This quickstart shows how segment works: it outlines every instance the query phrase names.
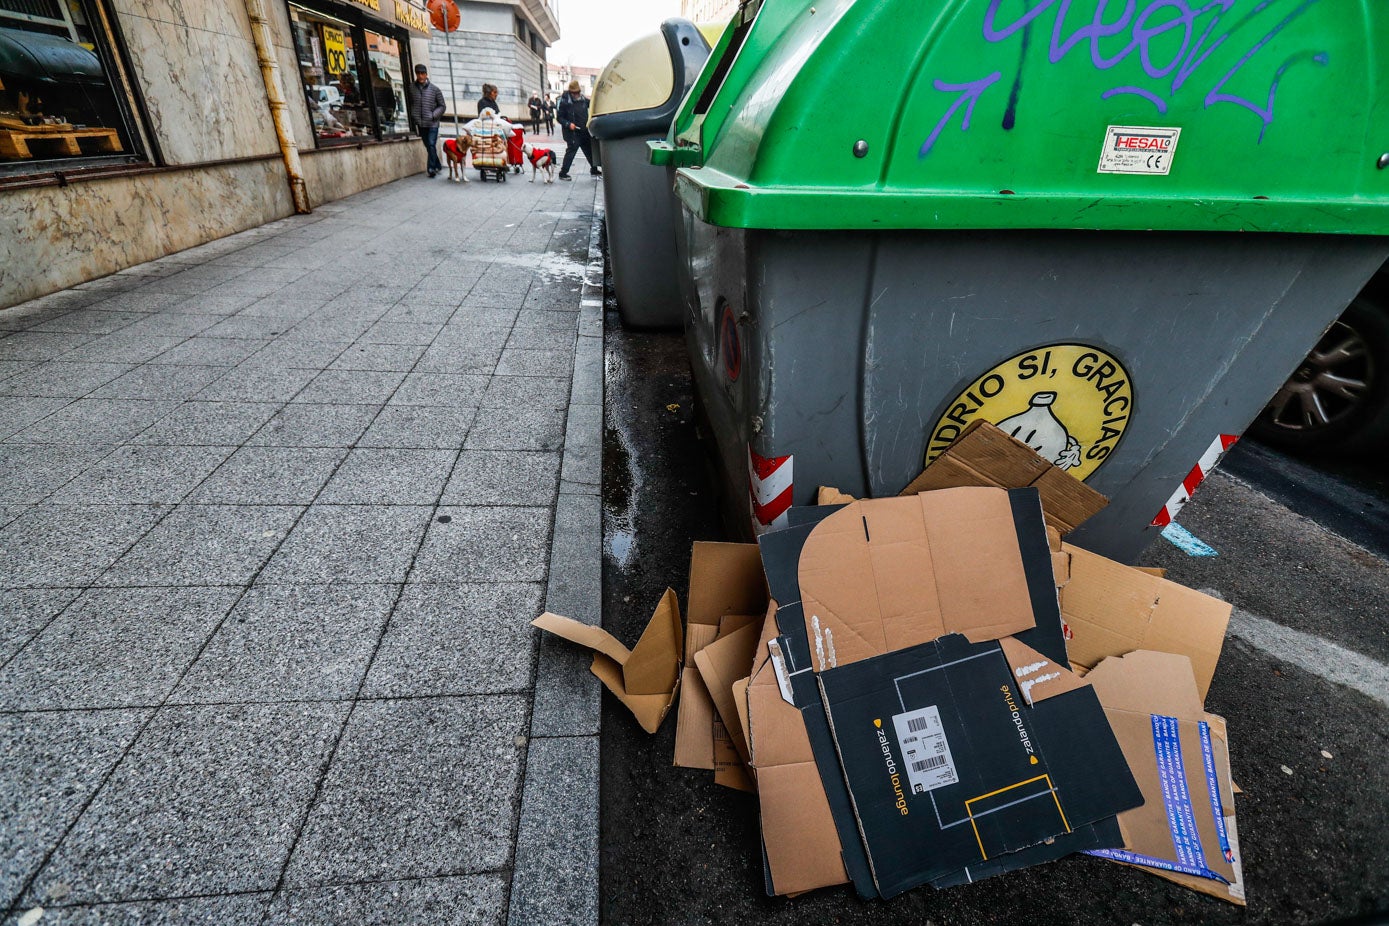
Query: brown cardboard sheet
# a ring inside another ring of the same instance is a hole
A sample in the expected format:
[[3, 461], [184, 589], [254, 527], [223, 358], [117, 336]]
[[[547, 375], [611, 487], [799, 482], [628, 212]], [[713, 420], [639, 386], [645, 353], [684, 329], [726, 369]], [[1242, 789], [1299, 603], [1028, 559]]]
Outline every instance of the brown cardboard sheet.
[[680, 677], [682, 628], [679, 606], [674, 591], [667, 588], [637, 644], [629, 651], [622, 643], [600, 628], [547, 612], [531, 622], [539, 628], [594, 651], [591, 671], [633, 714], [646, 732], [654, 733], [667, 713], [677, 690]]
[[[1234, 796], [1229, 765], [1228, 737], [1223, 719], [1204, 712], [1190, 661], [1182, 655], [1140, 650], [1104, 660], [1085, 677], [1095, 691], [1145, 798], [1145, 804], [1118, 816], [1127, 851], [1158, 859], [1173, 859], [1174, 840], [1154, 743], [1154, 716], [1177, 719], [1182, 769], [1206, 868], [1228, 880], [1228, 884], [1214, 879], [1142, 865], [1134, 865], [1203, 893], [1244, 905], [1243, 877], [1234, 814]], [[1231, 859], [1224, 857], [1207, 779], [1199, 730], [1202, 721], [1209, 725], [1214, 769], [1218, 783], [1224, 828], [1232, 851]]]
[[826, 517], [809, 535], [800, 554], [798, 577], [807, 629], [818, 650], [823, 642], [825, 666], [842, 665], [934, 640], [947, 633], [963, 633], [972, 643], [996, 639], [1030, 629], [1035, 623], [1008, 493], [996, 488], [966, 487], [930, 492], [915, 496], [858, 501]]
[[1090, 670], [1103, 659], [1142, 649], [1188, 656], [1195, 674], [1199, 696], [1204, 703], [1219, 659], [1232, 608], [1231, 604], [1065, 543], [1062, 551], [1069, 559], [1067, 579], [1060, 592], [1062, 615], [1068, 629], [1068, 654], [1075, 667]]
[[913, 495], [921, 492], [964, 486], [992, 486], [1000, 488], [1036, 487], [1041, 495], [1044, 516], [1048, 524], [1065, 535], [1107, 505], [1105, 497], [1040, 456], [1025, 444], [1012, 438], [987, 421], [979, 420], [970, 424], [956, 441], [902, 491], [901, 495]]

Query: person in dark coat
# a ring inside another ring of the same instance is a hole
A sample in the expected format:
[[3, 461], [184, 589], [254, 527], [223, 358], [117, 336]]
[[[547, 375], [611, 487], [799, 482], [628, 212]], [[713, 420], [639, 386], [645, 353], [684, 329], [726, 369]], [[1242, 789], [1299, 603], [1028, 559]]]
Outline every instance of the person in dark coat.
[[539, 134], [543, 114], [544, 104], [538, 92], [534, 92], [531, 96], [528, 102], [528, 108], [530, 120], [532, 124], [532, 130], [534, 134]]
[[582, 150], [590, 166], [590, 174], [601, 177], [601, 169], [595, 164], [591, 146], [591, 139], [587, 128], [590, 101], [583, 94], [579, 81], [570, 81], [567, 92], [561, 96], [557, 110], [558, 117], [567, 146], [558, 178], [562, 180], [572, 180], [569, 172], [577, 151]]
[[429, 81], [426, 65], [416, 65], [415, 70], [416, 79], [410, 101], [410, 116], [427, 150], [427, 173], [430, 178], [435, 177], [442, 169], [438, 148], [439, 123], [446, 109], [445, 99], [441, 90]]
[[490, 83], [483, 83], [482, 96], [479, 100], [477, 105], [479, 117], [483, 112], [490, 110], [500, 114], [500, 109], [497, 99], [499, 91], [498, 87]]
[[543, 115], [546, 126], [546, 134], [552, 136], [554, 132], [554, 121], [556, 113], [556, 105], [552, 97], [547, 94], [543, 102]]

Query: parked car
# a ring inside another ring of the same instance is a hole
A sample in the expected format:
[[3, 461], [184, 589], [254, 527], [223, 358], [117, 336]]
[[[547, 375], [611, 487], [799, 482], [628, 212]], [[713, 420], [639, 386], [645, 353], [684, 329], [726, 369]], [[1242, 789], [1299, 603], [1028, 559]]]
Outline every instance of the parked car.
[[1312, 452], [1362, 452], [1389, 442], [1389, 267], [1385, 268], [1359, 293], [1276, 394], [1248, 431], [1259, 440], [1285, 449]]

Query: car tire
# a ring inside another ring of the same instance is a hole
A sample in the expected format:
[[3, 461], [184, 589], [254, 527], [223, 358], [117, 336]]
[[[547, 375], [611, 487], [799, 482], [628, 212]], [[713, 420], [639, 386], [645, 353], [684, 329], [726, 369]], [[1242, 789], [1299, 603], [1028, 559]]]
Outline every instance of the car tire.
[[1389, 442], [1389, 291], [1370, 287], [1363, 291], [1333, 324], [1248, 430], [1251, 436], [1265, 443], [1289, 450], [1305, 452], [1361, 452]]

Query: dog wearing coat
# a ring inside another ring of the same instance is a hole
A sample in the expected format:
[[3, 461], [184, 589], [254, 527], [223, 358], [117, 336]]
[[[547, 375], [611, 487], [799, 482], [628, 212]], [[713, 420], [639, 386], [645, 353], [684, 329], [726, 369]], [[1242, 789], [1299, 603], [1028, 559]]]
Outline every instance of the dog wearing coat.
[[543, 171], [545, 175], [544, 183], [553, 183], [555, 178], [555, 155], [552, 149], [539, 147], [527, 143], [522, 146], [523, 157], [531, 164], [532, 170], [531, 182], [534, 182], [537, 173]]
[[450, 180], [456, 182], [469, 182], [466, 172], [466, 164], [467, 154], [472, 144], [471, 136], [462, 134], [455, 138], [448, 138], [443, 141], [443, 149], [447, 163]]

